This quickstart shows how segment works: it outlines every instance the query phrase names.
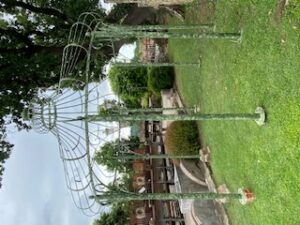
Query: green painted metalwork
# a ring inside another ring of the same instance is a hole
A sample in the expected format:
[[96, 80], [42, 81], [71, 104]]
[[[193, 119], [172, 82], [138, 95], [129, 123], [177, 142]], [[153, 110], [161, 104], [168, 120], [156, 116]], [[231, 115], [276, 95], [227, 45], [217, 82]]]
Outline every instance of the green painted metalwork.
[[74, 120], [97, 121], [148, 121], [146, 120], [155, 121], [160, 121], [169, 120], [176, 121], [189, 121], [212, 120], [256, 120], [260, 118], [260, 114], [256, 113], [244, 113], [236, 114], [232, 113], [218, 114], [202, 114], [196, 113], [191, 115], [185, 114], [177, 114], [179, 115], [171, 114], [170, 115], [164, 114], [138, 114], [116, 115], [91, 115], [74, 119]]
[[101, 41], [102, 38], [120, 39], [127, 38], [141, 38], [162, 39], [167, 39], [171, 38], [178, 39], [217, 39], [234, 40], [238, 41], [241, 37], [241, 33], [220, 33], [208, 32], [210, 33], [202, 32], [187, 33], [177, 32], [162, 32], [146, 31], [142, 32], [140, 31], [124, 30], [116, 31], [112, 30], [108, 32], [100, 31], [94, 31], [93, 33], [93, 37], [94, 35], [96, 41]]
[[104, 201], [115, 202], [124, 201], [145, 200], [168, 200], [189, 199], [195, 199], [210, 200], [226, 198], [235, 199], [240, 199], [242, 198], [242, 194], [236, 193], [223, 193], [207, 192], [185, 193], [143, 193], [123, 192], [117, 192], [113, 193], [104, 193], [100, 195], [91, 196], [90, 198], [95, 198], [100, 201]]
[[[92, 54], [96, 51], [101, 52], [102, 48], [108, 48], [114, 58], [118, 56], [116, 41], [124, 39], [131, 40], [141, 38], [166, 38], [197, 39], [201, 38], [210, 39], [241, 40], [241, 33], [215, 33], [211, 25], [189, 25], [169, 26], [159, 25], [137, 26], [119, 26], [104, 24], [100, 17], [95, 13], [85, 13], [79, 16], [78, 21], [71, 27], [67, 44], [64, 49], [60, 74], [60, 83], [52, 92], [46, 93], [46, 98], [41, 94], [37, 94], [23, 117], [30, 119], [34, 128], [42, 133], [50, 131], [57, 137], [59, 145], [60, 155], [64, 165], [67, 187], [71, 192], [76, 206], [84, 211], [94, 215], [105, 209], [101, 209], [102, 203], [119, 201], [144, 200], [208, 199], [229, 198], [241, 199], [242, 194], [238, 193], [221, 194], [217, 193], [140, 193], [122, 192], [118, 190], [112, 191], [109, 182], [116, 180], [117, 173], [110, 174], [94, 163], [93, 155], [107, 139], [99, 134], [107, 129], [114, 128], [113, 123], [104, 123], [118, 121], [119, 139], [121, 139], [120, 132], [122, 121], [136, 121], [153, 120], [157, 121], [168, 120], [254, 120], [262, 124], [265, 120], [264, 110], [260, 108], [254, 113], [201, 114], [196, 112], [188, 114], [189, 109], [165, 109], [161, 108], [153, 109], [128, 109], [103, 112], [95, 108], [93, 112], [89, 106], [97, 106], [101, 104], [99, 100], [110, 99], [102, 90], [95, 94], [91, 93], [94, 88], [90, 87], [94, 81], [91, 66]], [[130, 159], [194, 158], [199, 158], [199, 155], [185, 156], [124, 154], [123, 160]], [[133, 62], [127, 66], [162, 66], [189, 65], [189, 62], [181, 63], [158, 62], [153, 64], [141, 62]], [[162, 112], [169, 112], [174, 110], [179, 114], [162, 114]], [[84, 88], [82, 92], [76, 87], [77, 83]]]
[[120, 114], [129, 113], [154, 113], [158, 112], [157, 113], [165, 111], [171, 111], [180, 113], [181, 112], [195, 111], [196, 110], [195, 107], [188, 107], [186, 108], [121, 108], [118, 110], [116, 111], [120, 113]]
[[[93, 43], [92, 43], [95, 48], [100, 48], [110, 42], [115, 56], [118, 54], [115, 48], [115, 42], [124, 39], [142, 39], [144, 38], [157, 39], [223, 39], [227, 40], [240, 41], [242, 36], [241, 33], [221, 33], [215, 32], [215, 26], [212, 24], [207, 24], [179, 25], [122, 25], [106, 24], [100, 21], [95, 27], [85, 34], [93, 39]], [[140, 61], [132, 62], [115, 62], [117, 61], [111, 63], [118, 66], [129, 67], [137, 67], [141, 66], [146, 67], [159, 67], [182, 66], [200, 66], [200, 60], [197, 62], [175, 62], [171, 63], [167, 62], [138, 62]]]
[[[101, 43], [110, 42], [113, 49], [114, 54], [118, 54], [114, 48], [114, 42], [119, 41], [123, 39], [142, 39], [142, 38], [159, 39], [221, 39], [239, 41], [241, 40], [241, 33], [220, 33], [214, 32], [215, 26], [211, 24], [189, 25], [135, 25], [131, 26], [127, 25], [115, 25], [109, 24], [99, 23], [93, 31], [86, 33], [91, 36], [93, 40], [93, 44], [96, 46], [101, 46]], [[113, 61], [111, 64], [124, 67], [160, 67], [183, 66], [193, 66], [200, 67], [200, 60], [197, 62], [172, 62], [174, 63], [166, 62], [138, 62], [140, 61], [132, 62], [121, 62]]]
[[[221, 33], [211, 32], [210, 29], [215, 27], [212, 25], [160, 25], [126, 26], [118, 26], [106, 24], [102, 24], [102, 26], [95, 30], [92, 34], [95, 38], [96, 41], [102, 38], [120, 39], [129, 38], [153, 38], [151, 39], [162, 38], [166, 39], [170, 38], [191, 39], [216, 39], [239, 40], [241, 37], [241, 33]], [[206, 30], [209, 29], [209, 32]]]
[[117, 62], [113, 62], [112, 65], [120, 67], [165, 67], [182, 66], [195, 66], [199, 67], [200, 66], [200, 62], [192, 63], [187, 63], [181, 62], [175, 63], [177, 62], [171, 63], [166, 63], [160, 62], [162, 63], [156, 62], [152, 63], [138, 62], [131, 62], [125, 63]]
[[118, 25], [107, 25], [107, 29], [108, 31], [112, 29], [120, 31], [123, 30], [140, 31], [159, 30], [157, 31], [166, 30], [195, 30], [212, 29], [214, 28], [214, 24], [196, 24], [192, 25]]
[[159, 159], [199, 159], [200, 155], [199, 154], [195, 155], [177, 155], [159, 154], [130, 154], [126, 153], [124, 154], [120, 154], [120, 156], [116, 156], [114, 157], [115, 159], [120, 161], [125, 160], [142, 160]]

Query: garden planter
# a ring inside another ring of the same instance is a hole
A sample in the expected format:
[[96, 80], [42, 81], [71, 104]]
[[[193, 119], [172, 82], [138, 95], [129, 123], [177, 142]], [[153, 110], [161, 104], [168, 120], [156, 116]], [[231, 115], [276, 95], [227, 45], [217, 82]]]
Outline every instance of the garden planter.
[[253, 192], [249, 189], [244, 189], [240, 188], [238, 191], [238, 193], [240, 193], [242, 197], [241, 196], [240, 203], [244, 205], [251, 203], [255, 200], [255, 196]]

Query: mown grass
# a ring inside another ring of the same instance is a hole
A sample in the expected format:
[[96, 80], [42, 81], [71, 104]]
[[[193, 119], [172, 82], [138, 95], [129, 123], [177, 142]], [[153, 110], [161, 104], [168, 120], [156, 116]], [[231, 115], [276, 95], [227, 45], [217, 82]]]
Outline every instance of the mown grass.
[[[212, 151], [212, 165], [215, 178], [218, 184], [226, 183], [231, 191], [235, 191], [240, 187], [250, 187], [254, 192], [257, 199], [252, 205], [243, 206], [235, 201], [230, 202], [227, 207], [231, 222], [235, 225], [272, 225], [277, 224], [299, 225], [300, 199], [300, 74], [300, 22], [286, 9], [280, 23], [275, 22], [277, 1], [245, 0], [226, 0], [213, 3], [195, 3], [186, 7], [185, 24], [215, 22], [218, 32], [237, 32], [243, 29], [243, 37], [241, 43], [219, 40], [170, 40], [169, 45], [170, 57], [175, 61], [196, 61], [201, 57], [201, 67], [176, 67], [176, 79], [177, 85], [186, 105], [200, 104], [202, 113], [239, 112], [253, 112], [257, 106], [263, 106], [268, 116], [267, 124], [261, 128], [252, 121], [221, 122], [217, 121], [198, 122], [203, 141]], [[173, 19], [169, 19], [170, 23], [181, 23]]]

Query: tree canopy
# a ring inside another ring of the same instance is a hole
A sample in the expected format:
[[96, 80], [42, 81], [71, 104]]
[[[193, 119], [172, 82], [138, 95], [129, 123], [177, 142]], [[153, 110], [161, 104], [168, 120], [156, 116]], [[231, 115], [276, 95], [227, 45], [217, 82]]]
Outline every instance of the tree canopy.
[[[21, 115], [24, 108], [30, 101], [38, 89], [45, 89], [57, 83], [59, 79], [59, 73], [63, 48], [66, 43], [70, 27], [80, 14], [87, 11], [93, 11], [99, 14], [105, 22], [135, 24], [144, 22], [149, 13], [140, 13], [151, 11], [137, 8], [136, 5], [120, 4], [116, 5], [110, 13], [106, 15], [103, 9], [99, 7], [99, 0], [28, 0], [24, 1], [20, 0], [0, 0], [0, 104], [0, 139], [2, 147], [10, 152], [13, 146], [6, 139], [6, 130], [13, 124], [18, 130], [31, 128], [22, 120]], [[0, 160], [1, 168], [3, 168], [3, 161]], [[135, 18], [130, 15], [139, 15]], [[4, 158], [8, 157], [6, 154]]]
[[138, 137], [132, 136], [128, 139], [123, 139], [105, 143], [97, 153], [96, 152], [95, 159], [98, 164], [100, 164], [106, 166], [108, 170], [113, 171], [117, 171], [120, 173], [128, 173], [130, 170], [131, 166], [131, 162], [124, 162], [120, 163], [120, 160], [117, 160], [116, 157], [122, 157], [122, 155], [131, 150], [134, 150], [139, 147], [140, 143]]
[[112, 207], [110, 212], [106, 213], [105, 213], [98, 219], [94, 221], [93, 225], [126, 225], [130, 223], [128, 223], [129, 213], [129, 205], [125, 203], [114, 203]]
[[[1, 81], [0, 84], [1, 95], [0, 100], [2, 107], [0, 114], [1, 118], [8, 114], [12, 114], [13, 120], [21, 126], [20, 115], [24, 105], [31, 99], [37, 88], [45, 88], [50, 86], [58, 81], [62, 50], [66, 42], [70, 26], [76, 19], [80, 13], [97, 8], [98, 0], [71, 0], [65, 1], [53, 0], [49, 1], [43, 0], [22, 1], [16, 0], [0, 0], [1, 11], [0, 30], [1, 37], [0, 42], [0, 77]], [[97, 9], [98, 14], [105, 15], [102, 9]]]
[[109, 77], [112, 89], [121, 99], [129, 108], [136, 108], [140, 106], [142, 97], [147, 91], [147, 67], [123, 67], [113, 66], [109, 72]]
[[9, 158], [13, 145], [4, 140], [1, 140], [0, 143], [0, 189], [2, 186], [2, 176], [5, 169], [4, 166], [5, 161]]
[[[0, 139], [2, 147], [2, 152], [10, 152], [13, 146], [6, 139], [6, 134], [9, 124], [14, 124], [18, 130], [31, 128], [21, 119], [21, 114], [25, 105], [29, 103], [38, 88], [46, 88], [58, 82], [62, 51], [67, 39], [70, 26], [76, 19], [79, 14], [85, 11], [97, 9], [98, 14], [105, 16], [104, 12], [101, 8], [97, 8], [98, 0], [67, 0], [63, 1], [57, 0], [30, 0], [26, 1], [14, 0], [0, 0], [0, 61]], [[2, 169], [4, 161], [1, 156], [0, 162]], [[8, 159], [8, 155], [5, 153], [3, 157]]]
[[[105, 14], [103, 9], [98, 7], [98, 0], [29, 0], [25, 1], [17, 0], [0, 0], [0, 32], [1, 36], [0, 43], [0, 101], [1, 105], [0, 114], [0, 124], [4, 125], [3, 117], [7, 115], [11, 115], [11, 121], [17, 124], [19, 129], [26, 127], [22, 121], [20, 116], [24, 107], [32, 98], [38, 88], [46, 88], [58, 82], [63, 47], [65, 46], [67, 40], [69, 29], [73, 23], [81, 13], [88, 11], [93, 11], [99, 14], [105, 22], [124, 23], [130, 24], [143, 23], [149, 15], [146, 10], [137, 8], [135, 5], [121, 4], [116, 5], [108, 15]], [[136, 16], [136, 20], [132, 19], [132, 14]], [[122, 46], [122, 42], [118, 45]], [[107, 50], [104, 47], [103, 51]]]

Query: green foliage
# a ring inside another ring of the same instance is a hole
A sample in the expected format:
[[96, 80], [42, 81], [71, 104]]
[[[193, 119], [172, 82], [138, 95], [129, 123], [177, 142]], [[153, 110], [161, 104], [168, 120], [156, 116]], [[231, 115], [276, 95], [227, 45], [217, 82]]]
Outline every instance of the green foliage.
[[168, 89], [173, 87], [174, 77], [174, 69], [171, 67], [150, 67], [152, 68], [148, 68], [148, 87], [150, 91], [156, 95], [160, 95], [160, 91], [163, 89]]
[[109, 72], [109, 77], [111, 85], [113, 90], [121, 99], [128, 107], [133, 108], [140, 107], [141, 103], [141, 99], [146, 92], [147, 80], [147, 69], [143, 67], [121, 67], [113, 66]]
[[103, 18], [105, 14], [103, 9], [97, 7], [99, 1], [97, 0], [90, 0], [86, 1], [78, 0], [69, 0], [65, 1], [59, 1], [62, 6], [61, 6], [64, 10], [64, 11], [69, 17], [74, 18], [75, 21], [77, 18], [82, 12], [95, 11], [100, 15], [101, 15]]
[[95, 220], [93, 224], [94, 225], [127, 225], [129, 224], [128, 220], [129, 214], [129, 203], [114, 203], [112, 207], [110, 211], [110, 212], [102, 214], [99, 219]]
[[5, 169], [4, 170], [4, 165], [5, 161], [9, 158], [11, 151], [13, 147], [13, 145], [3, 139], [5, 138], [0, 134], [0, 189], [2, 186], [2, 176]]
[[[67, 40], [69, 29], [71, 25], [77, 18], [79, 14], [87, 10], [93, 10], [97, 8], [98, 1], [94, 0], [89, 1], [81, 0], [67, 0], [63, 1], [53, 0], [24, 1], [10, 0], [0, 0], [1, 7], [0, 12], [1, 15], [6, 14], [14, 18], [13, 21], [0, 17], [0, 79], [0, 128], [1, 126], [0, 135], [5, 147], [11, 149], [13, 145], [9, 144], [5, 139], [8, 124], [14, 123], [18, 130], [31, 128], [21, 119], [21, 114], [25, 106], [27, 106], [38, 89], [45, 89], [57, 83], [59, 79], [59, 74], [63, 47]], [[98, 13], [101, 14], [104, 10], [98, 9]]]
[[168, 150], [171, 154], [178, 155], [193, 155], [198, 153], [200, 148], [199, 135], [197, 127], [197, 124], [193, 121], [174, 121], [167, 129], [167, 130], [165, 138], [165, 143]]
[[98, 164], [100, 164], [106, 166], [108, 170], [113, 171], [117, 171], [120, 173], [129, 173], [131, 170], [131, 162], [126, 161], [122, 160], [122, 155], [131, 150], [133, 150], [139, 147], [140, 145], [139, 138], [135, 136], [131, 136], [128, 140], [126, 139], [122, 139], [121, 141], [117, 140], [110, 142], [105, 143], [97, 153], [96, 152], [95, 159]]
[[128, 14], [129, 13], [132, 8], [133, 10], [133, 5], [131, 4], [123, 3], [125, 4], [120, 3], [122, 4], [118, 4], [114, 5], [109, 14], [106, 18], [106, 21], [110, 23], [121, 23]]
[[[18, 0], [0, 0], [0, 65], [0, 131], [1, 139], [5, 137], [6, 125], [13, 123], [16, 125], [18, 130], [31, 128], [21, 119], [21, 114], [24, 108], [30, 101], [38, 89], [45, 89], [57, 83], [59, 78], [63, 48], [67, 41], [71, 25], [76, 21], [78, 16], [83, 12], [92, 11], [98, 14], [103, 20], [118, 23], [136, 5], [116, 5], [110, 14], [106, 15], [103, 9], [98, 6], [98, 0], [28, 0], [24, 1]], [[111, 58], [112, 52], [112, 48], [104, 48], [92, 53], [90, 67], [90, 81], [97, 81], [102, 78], [98, 76], [102, 70], [102, 66]], [[69, 75], [80, 81], [85, 81], [85, 76], [81, 73], [85, 70], [83, 61], [84, 57], [79, 55], [79, 60], [75, 69], [77, 71]], [[65, 87], [72, 88], [76, 90], [81, 89], [83, 85], [69, 81], [62, 84]], [[131, 22], [136, 23], [137, 18], [141, 24], [145, 19], [144, 14], [139, 13], [136, 9], [137, 17], [125, 22]], [[8, 20], [2, 17], [4, 15], [11, 16], [13, 19]], [[11, 121], [4, 121], [4, 116]], [[122, 40], [118, 43], [122, 46]], [[13, 146], [7, 142], [7, 146]]]
[[[14, 20], [10, 20], [0, 19], [0, 88], [1, 92], [0, 101], [1, 105], [0, 116], [2, 118], [6, 115], [13, 112], [12, 122], [18, 122], [18, 128], [22, 128], [23, 124], [20, 121], [20, 115], [23, 108], [32, 98], [38, 88], [46, 88], [55, 84], [58, 82], [63, 48], [66, 43], [72, 23], [76, 21], [78, 16], [82, 13], [88, 11], [96, 12], [104, 20], [112, 15], [104, 15], [104, 10], [98, 7], [98, 0], [46, 0], [30, 1], [0, 0], [1, 5], [1, 9], [0, 13], [14, 16]], [[107, 50], [97, 51], [92, 55], [90, 67], [92, 71], [90, 77], [90, 81], [99, 80], [99, 74], [105, 62], [110, 59], [111, 52]], [[85, 82], [84, 69], [85, 63], [80, 62], [83, 58], [80, 54], [78, 64], [75, 69], [78, 73], [70, 74], [72, 77]], [[64, 87], [72, 87], [73, 83], [66, 82]], [[122, 7], [123, 14], [130, 8]], [[115, 6], [115, 10], [118, 10], [119, 6]]]
[[147, 96], [149, 96], [149, 92], [157, 96], [160, 96], [160, 91], [163, 89], [167, 89], [173, 87], [174, 77], [174, 73], [173, 68], [167, 67], [157, 68], [159, 67], [144, 68], [146, 67], [121, 67], [113, 66], [109, 72], [109, 76], [113, 91], [120, 97], [127, 107], [132, 108], [136, 108], [144, 105], [146, 101]]
[[84, 86], [85, 88], [85, 83], [77, 79], [69, 78], [64, 78], [66, 79], [61, 79], [60, 82], [60, 88], [70, 88], [74, 90], [74, 91], [83, 90]]

